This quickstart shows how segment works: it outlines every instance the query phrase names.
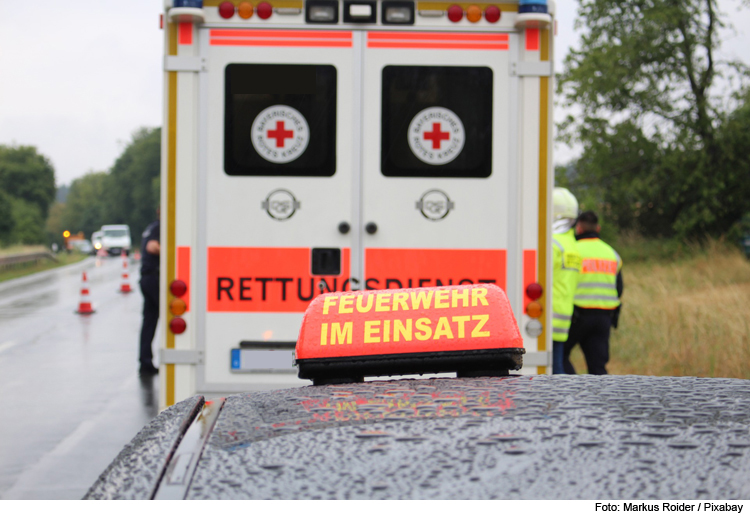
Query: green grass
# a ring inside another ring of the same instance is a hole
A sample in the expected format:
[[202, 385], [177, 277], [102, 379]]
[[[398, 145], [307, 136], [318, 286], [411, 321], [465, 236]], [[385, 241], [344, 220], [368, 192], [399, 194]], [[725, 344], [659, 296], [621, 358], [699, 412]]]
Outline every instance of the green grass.
[[[50, 260], [45, 260], [40, 263], [32, 265], [23, 265], [9, 269], [0, 271], [0, 282], [25, 276], [35, 273], [78, 262], [89, 256], [78, 252], [73, 252], [69, 254], [59, 252], [56, 256], [58, 260], [57, 262]], [[0, 253], [0, 255], [5, 256], [12, 254], [16, 254], [23, 253], [23, 251], [17, 251], [13, 253]], [[34, 251], [24, 251], [28, 253], [41, 250], [37, 249]]]

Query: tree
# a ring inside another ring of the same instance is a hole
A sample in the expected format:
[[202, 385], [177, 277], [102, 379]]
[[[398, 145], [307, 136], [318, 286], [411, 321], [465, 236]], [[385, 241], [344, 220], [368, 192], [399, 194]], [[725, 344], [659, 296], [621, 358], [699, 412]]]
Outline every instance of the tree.
[[83, 231], [86, 237], [90, 237], [93, 232], [98, 230], [103, 224], [108, 223], [108, 197], [109, 193], [108, 184], [109, 175], [105, 172], [93, 172], [75, 180], [71, 184], [66, 199], [66, 205], [62, 219], [63, 228], [75, 232]]
[[0, 246], [10, 243], [15, 225], [15, 220], [11, 212], [12, 208], [11, 198], [0, 188]]
[[66, 204], [58, 201], [56, 201], [50, 208], [46, 224], [47, 240], [48, 244], [57, 243], [60, 248], [64, 247], [64, 238], [62, 234], [66, 227], [64, 218], [66, 213]]
[[160, 195], [153, 190], [159, 188], [158, 183], [161, 165], [161, 132], [159, 128], [141, 128], [133, 134], [132, 141], [115, 163], [109, 174], [107, 181], [107, 195], [106, 199], [108, 219], [106, 223], [123, 223], [129, 225], [135, 242], [147, 225], [155, 219]]
[[741, 216], [740, 208], [726, 209], [724, 202], [734, 177], [722, 167], [728, 156], [720, 135], [730, 109], [716, 91], [716, 78], [747, 69], [743, 65], [723, 63], [715, 59], [720, 42], [717, 33], [725, 24], [714, 0], [580, 0], [577, 27], [585, 29], [579, 49], [572, 50], [565, 60], [564, 72], [559, 76], [558, 91], [567, 105], [582, 109], [582, 117], [569, 116], [563, 124], [561, 138], [570, 143], [581, 143], [585, 152], [576, 167], [583, 182], [602, 188], [602, 209], [612, 208], [620, 226], [665, 234], [676, 233], [686, 236], [721, 232], [732, 219]]
[[43, 244], [46, 242], [44, 230], [44, 226], [45, 222], [39, 205], [16, 197], [11, 197], [10, 201], [11, 205], [11, 214], [13, 219], [14, 227], [10, 238], [10, 242], [16, 244]]
[[42, 216], [42, 224], [47, 215], [49, 207], [55, 198], [55, 185], [54, 170], [48, 159], [37, 152], [36, 146], [9, 146], [0, 145], [0, 189], [12, 197], [18, 198], [37, 206]]

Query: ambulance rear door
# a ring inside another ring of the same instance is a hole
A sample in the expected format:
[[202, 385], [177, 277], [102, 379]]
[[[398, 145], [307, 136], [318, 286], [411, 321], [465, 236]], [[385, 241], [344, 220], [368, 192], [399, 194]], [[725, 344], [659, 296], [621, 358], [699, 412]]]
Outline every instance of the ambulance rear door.
[[205, 299], [199, 300], [199, 310], [205, 310], [197, 340], [203, 342], [204, 358], [199, 370], [199, 390], [243, 390], [298, 385], [291, 358], [304, 310], [319, 290], [320, 279], [326, 280], [327, 288], [340, 290], [348, 286], [351, 234], [338, 226], [351, 222], [353, 50], [351, 30], [243, 29], [202, 28], [200, 41], [209, 67], [201, 83], [201, 111], [206, 155], [199, 194], [199, 224], [200, 280], [206, 280]]
[[493, 282], [504, 289], [515, 288], [518, 251], [518, 216], [515, 156], [516, 109], [512, 106], [513, 88], [509, 71], [517, 35], [497, 32], [413, 31], [370, 31], [366, 33], [363, 91], [364, 95], [363, 126], [362, 238], [366, 287], [373, 289]]

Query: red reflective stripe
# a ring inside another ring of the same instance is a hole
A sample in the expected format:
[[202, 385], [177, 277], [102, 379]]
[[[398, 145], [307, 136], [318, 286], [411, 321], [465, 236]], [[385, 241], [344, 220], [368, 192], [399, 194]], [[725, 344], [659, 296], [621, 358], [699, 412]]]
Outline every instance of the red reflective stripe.
[[352, 39], [352, 31], [310, 31], [282, 30], [210, 30], [210, 35], [212, 39], [218, 37], [269, 38], [291, 38], [314, 39]]
[[526, 295], [526, 287], [532, 283], [537, 282], [537, 254], [536, 250], [523, 250], [523, 294], [524, 298], [523, 307], [524, 313], [526, 313], [526, 307], [532, 300]]
[[185, 301], [186, 307], [185, 311], [189, 312], [189, 303], [190, 295], [189, 297], [190, 280], [191, 276], [190, 272], [191, 264], [191, 248], [188, 246], [177, 246], [176, 264], [177, 270], [176, 279], [182, 280], [187, 285], [186, 292], [181, 298]]
[[444, 33], [436, 32], [414, 33], [386, 32], [370, 32], [368, 35], [368, 40], [386, 40], [403, 41], [407, 40], [452, 41], [467, 41], [478, 42], [482, 41], [501, 42], [509, 43], [509, 36], [506, 34], [482, 34], [460, 33]]
[[183, 22], [179, 24], [179, 45], [192, 45], [193, 41], [193, 27], [192, 23], [187, 22]]
[[443, 43], [411, 42], [376, 42], [368, 41], [367, 48], [392, 48], [415, 49], [463, 49], [486, 50], [509, 50], [509, 44], [499, 44], [463, 43], [455, 43], [447, 42]]
[[540, 33], [538, 28], [526, 28], [526, 51], [540, 51]]
[[231, 39], [210, 39], [210, 45], [215, 46], [256, 46], [279, 47], [321, 47], [344, 48], [352, 48], [352, 41], [309, 41], [301, 40], [297, 41], [275, 40], [253, 40]]
[[391, 289], [466, 284], [485, 282], [492, 282], [504, 290], [506, 286], [507, 272], [507, 257], [505, 249], [464, 249], [366, 248], [365, 253], [365, 283], [363, 287], [369, 289]]

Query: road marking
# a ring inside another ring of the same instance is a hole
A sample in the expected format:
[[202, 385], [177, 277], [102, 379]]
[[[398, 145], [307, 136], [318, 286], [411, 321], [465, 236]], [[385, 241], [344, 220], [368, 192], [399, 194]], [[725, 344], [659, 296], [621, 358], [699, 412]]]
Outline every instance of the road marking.
[[0, 344], [0, 353], [1, 353], [13, 347], [13, 346], [17, 343], [13, 341], [10, 341]]

